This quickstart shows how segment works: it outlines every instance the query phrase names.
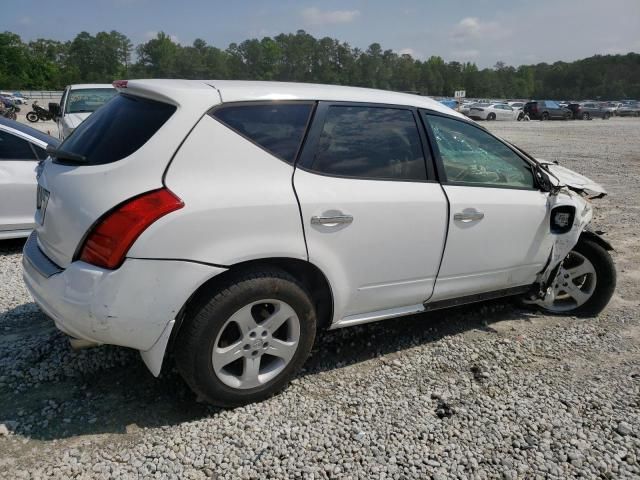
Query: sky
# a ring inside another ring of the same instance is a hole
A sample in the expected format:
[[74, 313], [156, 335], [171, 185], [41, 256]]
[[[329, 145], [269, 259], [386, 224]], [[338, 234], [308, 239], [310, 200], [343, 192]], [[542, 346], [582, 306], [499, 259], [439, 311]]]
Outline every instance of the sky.
[[0, 31], [16, 32], [26, 41], [38, 38], [69, 40], [82, 30], [93, 33], [116, 30], [127, 35], [136, 45], [154, 37], [158, 31], [163, 31], [183, 45], [190, 45], [196, 37], [223, 49], [233, 42], [304, 30], [317, 37], [329, 36], [363, 49], [374, 42], [400, 53], [408, 53], [421, 60], [437, 54], [447, 61], [475, 62], [479, 67], [491, 67], [499, 60], [511, 65], [574, 60], [597, 54], [640, 52], [640, 0], [357, 0], [261, 1], [225, 0], [55, 0], [0, 0]]

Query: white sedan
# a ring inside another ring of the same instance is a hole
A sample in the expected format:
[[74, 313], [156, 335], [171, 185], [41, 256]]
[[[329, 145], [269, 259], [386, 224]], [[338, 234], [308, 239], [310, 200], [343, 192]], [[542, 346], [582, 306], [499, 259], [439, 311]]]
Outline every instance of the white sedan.
[[236, 81], [136, 80], [115, 82], [120, 93], [81, 124], [46, 160], [38, 179], [37, 227], [25, 245], [23, 261], [25, 283], [37, 303], [78, 348], [107, 343], [137, 349], [151, 372], [158, 376], [167, 350], [174, 352], [179, 372], [200, 398], [228, 407], [261, 400], [283, 389], [305, 363], [319, 330], [341, 328], [515, 294], [547, 311], [592, 317], [604, 309], [614, 292], [616, 276], [607, 241], [587, 230], [593, 207], [582, 195], [605, 195], [601, 186], [556, 164], [537, 160], [457, 112], [429, 98], [386, 91], [324, 85]]
[[480, 103], [472, 105], [469, 109], [468, 117], [477, 120], [485, 120], [489, 121], [496, 120], [517, 120], [520, 112], [520, 110], [512, 107], [510, 105], [502, 103]]
[[15, 121], [0, 117], [0, 240], [5, 239], [27, 237], [31, 232], [34, 226], [34, 215], [36, 207], [36, 191], [37, 187], [36, 170], [38, 163], [47, 157], [45, 150], [48, 145], [58, 146], [58, 140], [28, 126]]

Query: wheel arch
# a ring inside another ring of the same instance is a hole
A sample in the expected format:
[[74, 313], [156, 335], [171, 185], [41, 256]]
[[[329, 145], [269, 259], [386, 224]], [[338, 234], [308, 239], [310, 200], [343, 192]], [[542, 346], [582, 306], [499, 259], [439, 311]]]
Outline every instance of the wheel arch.
[[597, 233], [591, 230], [585, 229], [580, 236], [580, 240], [588, 240], [599, 245], [603, 248], [608, 251], [613, 251], [614, 249], [612, 245], [605, 239]]
[[264, 269], [278, 269], [284, 271], [301, 282], [310, 294], [316, 310], [318, 330], [328, 328], [332, 322], [333, 312], [333, 295], [331, 286], [326, 275], [315, 265], [309, 261], [288, 257], [274, 257], [249, 260], [232, 265], [224, 272], [211, 278], [198, 287], [187, 300], [176, 317], [168, 344], [167, 351], [174, 350], [176, 340], [186, 317], [191, 309], [195, 308], [208, 297], [208, 293], [224, 287], [232, 277], [239, 273], [258, 271]]

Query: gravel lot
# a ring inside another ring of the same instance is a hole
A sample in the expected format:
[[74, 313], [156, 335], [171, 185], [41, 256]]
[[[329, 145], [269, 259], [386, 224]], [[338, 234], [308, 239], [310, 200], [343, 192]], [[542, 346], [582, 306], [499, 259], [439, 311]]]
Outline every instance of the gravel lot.
[[587, 320], [538, 314], [501, 301], [321, 334], [307, 368], [283, 394], [262, 403], [224, 411], [196, 403], [169, 361], [160, 379], [150, 377], [136, 352], [107, 346], [73, 353], [62, 336], [31, 301], [21, 281], [21, 242], [0, 242], [0, 467], [6, 478], [328, 478], [476, 478], [640, 478], [640, 193], [640, 121], [631, 118], [606, 121], [491, 123], [487, 127], [537, 156], [562, 163], [606, 185], [611, 195], [596, 202], [595, 224], [616, 247], [615, 258], [619, 275], [618, 291], [607, 310], [598, 318]]

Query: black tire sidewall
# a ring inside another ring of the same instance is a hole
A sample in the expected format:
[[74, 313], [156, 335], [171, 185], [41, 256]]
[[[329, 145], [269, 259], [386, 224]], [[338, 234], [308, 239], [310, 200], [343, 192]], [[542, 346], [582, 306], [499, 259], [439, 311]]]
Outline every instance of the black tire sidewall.
[[[191, 333], [184, 343], [177, 348], [188, 350], [182, 353], [193, 357], [187, 362], [181, 362], [178, 354], [178, 366], [181, 371], [185, 368], [190, 369], [183, 376], [194, 390], [211, 403], [221, 406], [232, 407], [263, 400], [282, 390], [306, 361], [315, 340], [316, 324], [315, 311], [308, 294], [293, 278], [288, 279], [283, 274], [279, 273], [251, 275], [239, 279], [229, 287], [206, 302], [194, 315]], [[235, 389], [223, 383], [214, 372], [212, 361], [212, 349], [220, 331], [230, 316], [249, 303], [268, 298], [280, 300], [288, 304], [295, 310], [300, 322], [300, 338], [298, 348], [291, 361], [277, 377], [264, 385], [250, 389]]]
[[38, 122], [39, 118], [39, 116], [34, 112], [28, 112], [26, 116], [27, 120], [33, 123], [34, 123]]

